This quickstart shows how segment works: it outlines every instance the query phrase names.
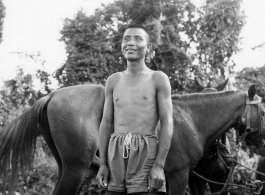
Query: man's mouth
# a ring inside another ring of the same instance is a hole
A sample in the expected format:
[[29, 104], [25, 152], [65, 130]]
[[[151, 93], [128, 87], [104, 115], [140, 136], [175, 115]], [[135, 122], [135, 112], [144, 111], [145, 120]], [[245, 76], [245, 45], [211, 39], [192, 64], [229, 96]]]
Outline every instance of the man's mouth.
[[125, 50], [128, 52], [133, 52], [137, 50], [133, 49], [130, 48]]

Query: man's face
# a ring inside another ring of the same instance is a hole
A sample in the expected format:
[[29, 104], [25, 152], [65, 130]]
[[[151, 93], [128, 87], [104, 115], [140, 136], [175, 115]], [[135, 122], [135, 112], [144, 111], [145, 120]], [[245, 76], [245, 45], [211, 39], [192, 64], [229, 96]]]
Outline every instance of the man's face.
[[148, 44], [149, 40], [148, 34], [142, 29], [138, 28], [130, 28], [126, 30], [123, 36], [122, 46], [121, 44], [123, 54], [125, 58], [129, 61], [136, 61], [140, 59], [144, 59], [145, 57], [146, 52], [150, 50], [151, 46], [151, 45], [149, 42]]

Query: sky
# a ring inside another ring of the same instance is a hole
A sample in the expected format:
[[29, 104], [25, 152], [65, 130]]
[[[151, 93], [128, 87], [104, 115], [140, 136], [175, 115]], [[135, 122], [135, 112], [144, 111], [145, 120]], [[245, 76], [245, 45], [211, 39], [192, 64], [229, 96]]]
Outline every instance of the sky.
[[[26, 73], [34, 74], [37, 69], [42, 68], [41, 62], [45, 61], [45, 71], [52, 73], [64, 63], [66, 59], [65, 44], [59, 41], [61, 36], [60, 31], [63, 27], [63, 20], [66, 18], [73, 18], [79, 9], [83, 9], [87, 15], [93, 14], [94, 10], [100, 7], [101, 3], [107, 4], [115, 0], [98, 0], [94, 1], [90, 0], [2, 0], [6, 8], [6, 14], [4, 19], [3, 34], [3, 40], [0, 46], [0, 81], [14, 78], [18, 66], [22, 67]], [[260, 44], [265, 42], [265, 24], [264, 20], [265, 16], [265, 0], [243, 0], [243, 8], [247, 17], [245, 25], [241, 33], [241, 45], [242, 51], [233, 57], [236, 64], [235, 70], [238, 71], [245, 67], [259, 67], [265, 65], [265, 46], [259, 49], [251, 49]], [[18, 54], [21, 53], [40, 55], [37, 62], [31, 59]], [[198, 5], [205, 0], [193, 0], [192, 1]]]
[[[3, 40], [0, 46], [0, 83], [5, 80], [14, 78], [18, 66], [23, 67], [25, 73], [35, 73], [36, 69], [43, 68], [41, 65], [44, 60], [45, 62], [45, 71], [52, 73], [64, 63], [66, 59], [65, 44], [59, 41], [61, 36], [60, 31], [63, 27], [63, 22], [65, 18], [74, 18], [74, 17], [78, 10], [83, 9], [86, 14], [89, 15], [93, 14], [95, 9], [100, 7], [102, 3], [108, 4], [114, 0], [98, 0], [94, 1], [88, 0], [2, 0], [6, 8], [6, 14], [4, 19], [3, 32]], [[20, 53], [24, 53], [29, 54], [40, 55], [37, 62], [29, 58], [19, 54]]]

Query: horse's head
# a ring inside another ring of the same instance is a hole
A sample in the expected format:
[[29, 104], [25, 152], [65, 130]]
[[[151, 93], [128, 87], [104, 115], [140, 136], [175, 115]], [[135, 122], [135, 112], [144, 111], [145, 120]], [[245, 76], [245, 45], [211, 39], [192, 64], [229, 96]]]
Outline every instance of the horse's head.
[[265, 110], [263, 106], [262, 107], [261, 99], [260, 97], [256, 95], [256, 89], [255, 85], [252, 85], [249, 89], [247, 95], [245, 111], [244, 112], [237, 128], [240, 140], [245, 138], [246, 143], [250, 143], [256, 147], [257, 151], [260, 155], [265, 156]]
[[227, 79], [223, 82], [219, 84], [220, 85], [214, 87], [212, 83], [212, 80], [209, 79], [209, 81], [207, 85], [206, 86], [201, 82], [203, 81], [201, 81], [195, 77], [194, 82], [197, 89], [203, 93], [207, 93], [212, 92], [222, 91], [226, 86], [229, 80], [230, 79]]

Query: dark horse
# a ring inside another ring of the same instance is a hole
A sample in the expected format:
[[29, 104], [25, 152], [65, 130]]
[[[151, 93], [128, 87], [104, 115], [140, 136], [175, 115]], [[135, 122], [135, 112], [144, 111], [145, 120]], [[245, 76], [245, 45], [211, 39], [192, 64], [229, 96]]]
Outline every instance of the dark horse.
[[[33, 106], [3, 129], [0, 133], [0, 171], [3, 173], [6, 167], [10, 166], [10, 158], [15, 172], [19, 161], [22, 167], [27, 165], [32, 158], [34, 150], [35, 142], [38, 129], [42, 133], [58, 164], [59, 171], [57, 183], [54, 190], [53, 195], [72, 195], [76, 193], [85, 175], [87, 169], [93, 160], [98, 147], [97, 143], [98, 131], [102, 115], [104, 96], [104, 87], [95, 85], [83, 85], [65, 88], [55, 91], [37, 101]], [[230, 127], [241, 126], [240, 130], [251, 129], [260, 125], [260, 117], [264, 115], [264, 110], [261, 105], [259, 97], [255, 95], [256, 91], [255, 86], [251, 86], [247, 94], [243, 91], [232, 91], [204, 94], [173, 95], [172, 98], [173, 105], [174, 131], [170, 150], [165, 165], [165, 170], [169, 188], [169, 194], [183, 195], [187, 186], [189, 173], [197, 163], [201, 157], [204, 149], [214, 140], [226, 131]], [[263, 128], [247, 135], [247, 138], [258, 147], [263, 147], [262, 137], [259, 132], [264, 132]], [[246, 115], [248, 120], [245, 121]]]
[[[226, 147], [226, 137], [225, 133], [219, 138], [218, 138], [206, 148], [204, 150], [202, 157], [194, 169], [196, 173], [209, 180], [221, 183], [225, 183], [228, 179], [231, 168], [233, 161], [233, 159], [226, 156], [230, 156], [230, 154]], [[190, 174], [189, 179], [189, 183], [190, 191], [192, 195], [204, 195], [206, 191], [206, 187], [207, 181], [203, 179], [196, 175]], [[205, 87], [201, 81], [195, 78], [195, 84], [198, 89], [203, 93], [209, 93], [221, 91], [225, 88], [228, 82], [228, 79], [214, 88], [210, 81]], [[221, 191], [224, 185], [216, 184], [212, 182], [208, 182], [210, 189], [211, 193], [216, 193]], [[227, 195], [228, 193], [227, 191], [220, 193], [223, 195]]]

